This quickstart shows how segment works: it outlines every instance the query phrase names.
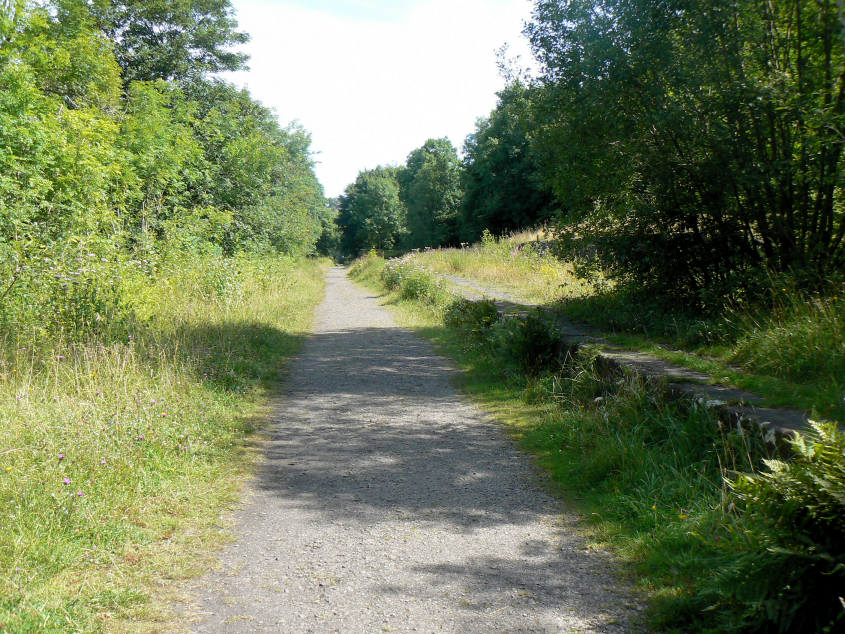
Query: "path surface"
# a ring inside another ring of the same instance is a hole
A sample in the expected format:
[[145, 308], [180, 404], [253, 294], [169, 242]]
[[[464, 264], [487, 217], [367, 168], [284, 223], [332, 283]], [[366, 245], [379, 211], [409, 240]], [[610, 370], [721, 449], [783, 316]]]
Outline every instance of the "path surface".
[[518, 453], [496, 424], [462, 399], [449, 382], [455, 371], [424, 341], [396, 326], [376, 298], [351, 284], [337, 267], [329, 272], [326, 299], [318, 310], [315, 332], [291, 367], [287, 395], [274, 417], [266, 461], [238, 518], [237, 541], [223, 553], [220, 570], [203, 580], [197, 590], [200, 603], [191, 629], [200, 632], [408, 632], [621, 632], [629, 630], [630, 602], [602, 553], [589, 552], [574, 532], [575, 520], [541, 490], [528, 458]]

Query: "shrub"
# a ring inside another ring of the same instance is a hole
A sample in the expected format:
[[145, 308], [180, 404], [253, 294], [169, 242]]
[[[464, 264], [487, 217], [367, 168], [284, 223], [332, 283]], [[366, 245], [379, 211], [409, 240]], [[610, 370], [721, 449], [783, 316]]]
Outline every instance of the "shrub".
[[795, 455], [789, 462], [777, 460], [766, 461], [768, 470], [759, 474], [741, 476], [730, 485], [739, 518], [734, 527], [736, 540], [740, 545], [740, 553], [719, 572], [711, 589], [727, 607], [725, 629], [767, 632], [833, 632], [845, 629], [845, 450], [845, 435], [833, 424], [814, 424], [806, 437], [799, 435], [790, 443]]
[[535, 376], [544, 372], [558, 369], [574, 357], [573, 347], [567, 343], [554, 326], [546, 321], [538, 311], [534, 311], [524, 317], [505, 320], [496, 335], [496, 342], [501, 348], [506, 358], [517, 365], [529, 376]]
[[493, 324], [499, 322], [500, 316], [494, 301], [487, 299], [472, 301], [460, 298], [449, 305], [445, 312], [444, 319], [447, 326], [460, 329], [469, 334], [475, 339], [483, 338]]

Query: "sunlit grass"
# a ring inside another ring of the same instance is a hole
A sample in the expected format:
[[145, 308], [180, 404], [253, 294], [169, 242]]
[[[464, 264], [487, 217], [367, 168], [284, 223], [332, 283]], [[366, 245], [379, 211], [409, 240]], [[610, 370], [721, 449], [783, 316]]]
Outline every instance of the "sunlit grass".
[[410, 262], [438, 273], [464, 277], [490, 289], [507, 292], [522, 302], [550, 305], [574, 319], [592, 325], [616, 344], [647, 352], [666, 360], [710, 374], [715, 382], [756, 393], [765, 398], [765, 404], [776, 407], [797, 407], [827, 419], [845, 420], [845, 289], [830, 288], [826, 295], [809, 298], [790, 287], [773, 289], [774, 307], [745, 306], [726, 310], [719, 315], [703, 316], [687, 314], [627, 288], [615, 288], [601, 278], [586, 279], [578, 275], [572, 263], [561, 261], [550, 253], [538, 253], [538, 247], [547, 244], [550, 237], [540, 229], [497, 239], [488, 236], [480, 243], [464, 249], [445, 249], [410, 255]]
[[280, 379], [283, 364], [303, 339], [322, 289], [319, 264], [267, 258], [234, 262], [217, 259], [175, 263], [152, 283], [136, 280], [134, 299], [139, 320], [116, 341], [42, 344], [33, 350], [23, 331], [3, 333], [0, 367], [0, 502], [4, 507], [0, 545], [0, 628], [15, 631], [86, 631], [127, 628], [126, 619], [157, 619], [155, 600], [165, 579], [179, 579], [202, 571], [226, 527], [219, 515], [233, 502], [254, 460], [247, 438], [261, 425], [260, 409]]
[[464, 249], [445, 249], [420, 253], [412, 256], [413, 261], [438, 273], [460, 276], [509, 293], [521, 301], [539, 304], [552, 302], [563, 298], [590, 296], [594, 291], [594, 283], [577, 275], [571, 263], [563, 262], [548, 252], [547, 237], [541, 230], [530, 232], [522, 232], [498, 239], [487, 237], [483, 242]]

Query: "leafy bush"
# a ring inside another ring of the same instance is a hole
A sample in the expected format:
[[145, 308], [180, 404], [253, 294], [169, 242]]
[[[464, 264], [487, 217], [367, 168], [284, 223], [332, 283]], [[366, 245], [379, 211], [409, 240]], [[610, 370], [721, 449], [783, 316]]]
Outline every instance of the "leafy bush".
[[483, 337], [489, 330], [491, 326], [499, 321], [500, 316], [494, 301], [487, 299], [476, 301], [471, 301], [460, 297], [446, 308], [444, 319], [447, 326], [460, 329], [477, 339]]
[[499, 346], [507, 359], [519, 367], [529, 376], [535, 376], [543, 372], [558, 369], [574, 357], [573, 345], [567, 343], [554, 326], [546, 321], [539, 312], [535, 311], [522, 318], [514, 318], [503, 321], [495, 336], [495, 344]]
[[741, 552], [718, 574], [712, 590], [728, 608], [725, 629], [766, 632], [836, 632], [845, 629], [845, 471], [845, 435], [833, 424], [812, 424], [812, 430], [806, 437], [799, 435], [790, 443], [795, 455], [789, 462], [777, 460], [766, 461], [768, 470], [759, 474], [741, 476], [730, 485], [733, 492], [733, 502], [741, 517], [733, 530]]

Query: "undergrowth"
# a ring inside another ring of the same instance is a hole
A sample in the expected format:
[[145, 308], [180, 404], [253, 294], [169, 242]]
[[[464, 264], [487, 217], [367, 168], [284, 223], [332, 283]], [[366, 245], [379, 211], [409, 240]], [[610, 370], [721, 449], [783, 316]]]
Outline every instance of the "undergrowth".
[[[649, 597], [648, 624], [665, 631], [836, 631], [845, 618], [841, 603], [843, 571], [845, 460], [842, 434], [822, 426], [805, 438], [798, 436], [789, 461], [773, 460], [777, 451], [751, 429], [728, 429], [719, 422], [712, 411], [695, 401], [668, 398], [659, 388], [627, 375], [610, 375], [595, 363], [596, 350], [586, 349], [575, 355], [562, 344], [558, 334], [535, 314], [524, 320], [494, 316], [492, 305], [444, 297], [444, 303], [420, 302], [397, 282], [387, 300], [396, 304], [404, 321], [440, 344], [464, 369], [463, 386], [507, 427], [523, 448], [535, 456], [554, 489], [579, 506], [591, 527], [592, 539], [609, 544], [637, 577], [637, 586]], [[384, 288], [385, 262], [371, 256], [355, 264], [352, 276]], [[414, 266], [407, 262], [389, 267]]]
[[[600, 276], [581, 277], [576, 263], [563, 262], [555, 257], [546, 236], [523, 233], [497, 238], [488, 235], [478, 244], [466, 249], [446, 249], [412, 255], [408, 261], [435, 272], [458, 275], [510, 293], [525, 301], [553, 306], [571, 318], [588, 324], [611, 336], [613, 343], [647, 351], [677, 363], [707, 372], [720, 382], [763, 395], [774, 406], [800, 407], [826, 419], [845, 419], [845, 283], [831, 280], [823, 294], [807, 295], [787, 279], [771, 278], [764, 296], [720, 303], [721, 309], [713, 314], [694, 313], [630, 286], [611, 283]], [[688, 354], [672, 353], [675, 348]]]
[[208, 547], [223, 538], [220, 514], [233, 500], [253, 460], [246, 441], [260, 423], [260, 409], [281, 377], [280, 369], [304, 337], [322, 287], [320, 268], [316, 261], [299, 262], [282, 258], [227, 258], [209, 256], [157, 263], [157, 270], [124, 277], [122, 318], [84, 334], [48, 328], [36, 321], [0, 332], [0, 503], [4, 506], [0, 550], [0, 629], [15, 631], [72, 631], [125, 630], [128, 622], [162, 619], [156, 600], [163, 579], [181, 579], [203, 570], [213, 549]]

